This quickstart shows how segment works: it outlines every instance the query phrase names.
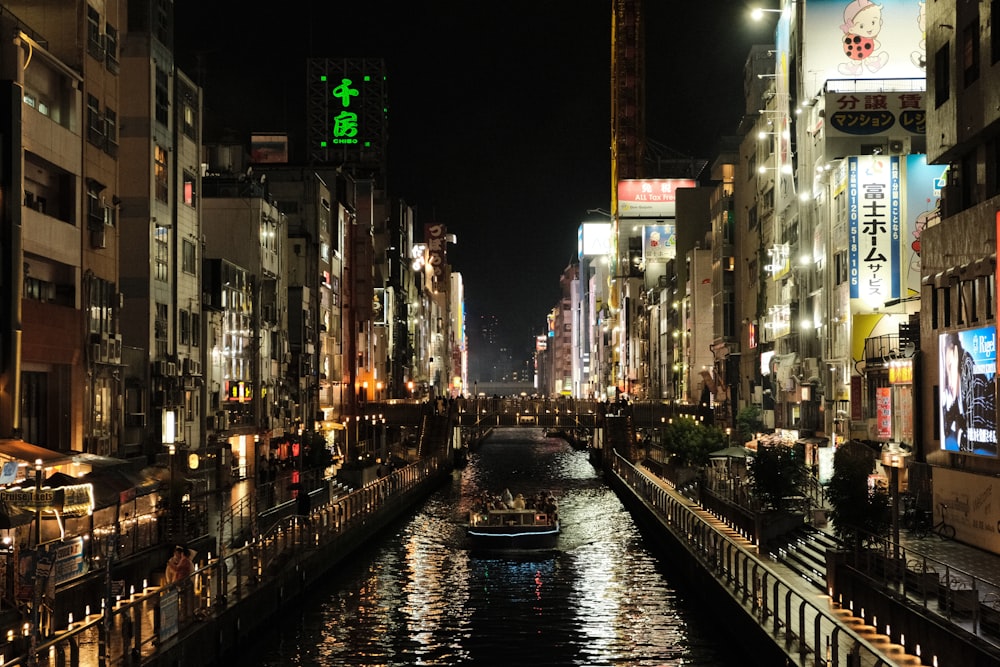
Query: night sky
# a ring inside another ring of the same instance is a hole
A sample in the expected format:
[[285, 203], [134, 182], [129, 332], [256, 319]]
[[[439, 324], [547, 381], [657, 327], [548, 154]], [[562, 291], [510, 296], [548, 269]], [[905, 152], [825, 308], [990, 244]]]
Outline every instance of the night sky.
[[[292, 160], [302, 158], [305, 121], [305, 65], [307, 57], [369, 57], [385, 59], [389, 94], [388, 191], [417, 209], [419, 223], [442, 222], [457, 236], [458, 244], [448, 248], [452, 268], [464, 275], [469, 319], [491, 312], [499, 318], [508, 344], [526, 356], [559, 296], [558, 276], [576, 254], [576, 229], [588, 210], [610, 206], [610, 68], [611, 0], [547, 0], [392, 2], [289, 2], [259, 5], [228, 0], [176, 0], [176, 51], [179, 67], [205, 88], [205, 141], [218, 141], [226, 129], [245, 142], [252, 131], [290, 133]], [[743, 111], [742, 70], [751, 45], [770, 42], [774, 25], [753, 24], [747, 16], [751, 3], [729, 0], [687, 3], [646, 0], [647, 137], [683, 155], [713, 159], [719, 135], [732, 134]]]

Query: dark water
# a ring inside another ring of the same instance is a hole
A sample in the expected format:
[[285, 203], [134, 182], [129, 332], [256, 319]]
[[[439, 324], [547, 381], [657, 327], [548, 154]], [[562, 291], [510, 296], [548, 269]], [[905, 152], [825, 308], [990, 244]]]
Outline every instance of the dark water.
[[[628, 512], [590, 464], [585, 452], [575, 452], [560, 440], [544, 438], [541, 430], [508, 429], [496, 432], [470, 459], [467, 469], [455, 475], [453, 484], [433, 494], [419, 511], [343, 564], [280, 625], [262, 636], [238, 660], [242, 665], [353, 665], [369, 667], [414, 665], [595, 666], [726, 665], [747, 664], [728, 647], [733, 642], [711, 629], [721, 620], [681, 598], [671, 584], [669, 568], [648, 551]], [[461, 524], [473, 498], [481, 489], [499, 494], [505, 487], [527, 496], [546, 489], [558, 498], [563, 531], [557, 551], [515, 555], [470, 554]]]

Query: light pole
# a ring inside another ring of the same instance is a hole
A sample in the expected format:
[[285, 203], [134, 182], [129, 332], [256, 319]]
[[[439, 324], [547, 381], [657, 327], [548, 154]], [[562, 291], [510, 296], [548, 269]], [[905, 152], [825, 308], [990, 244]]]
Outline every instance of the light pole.
[[32, 646], [29, 657], [31, 665], [36, 663], [35, 649], [40, 639], [40, 609], [42, 597], [41, 589], [43, 582], [38, 575], [38, 568], [40, 560], [41, 527], [41, 494], [43, 463], [40, 458], [35, 460], [35, 488], [34, 497], [35, 519], [35, 572], [33, 590], [31, 641]]

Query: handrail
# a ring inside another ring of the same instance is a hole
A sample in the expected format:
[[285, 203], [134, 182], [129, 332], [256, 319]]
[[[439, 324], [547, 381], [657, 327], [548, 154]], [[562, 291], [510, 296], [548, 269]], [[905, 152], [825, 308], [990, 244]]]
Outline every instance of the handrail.
[[840, 652], [843, 648], [848, 654], [861, 655], [863, 665], [890, 665], [877, 649], [827, 610], [820, 607], [791, 587], [753, 551], [732, 537], [716, 524], [712, 515], [639, 469], [618, 453], [610, 460], [612, 472], [655, 511], [668, 531], [694, 555], [741, 606], [765, 629], [770, 628], [773, 640], [790, 655], [797, 654], [804, 664], [831, 666], [856, 663], [846, 655], [841, 659]]
[[181, 636], [188, 627], [232, 607], [251, 594], [276, 573], [268, 570], [288, 558], [294, 559], [311, 550], [332, 543], [355, 527], [362, 528], [368, 523], [367, 519], [396, 497], [412, 490], [442, 469], [443, 461], [435, 457], [414, 462], [346, 495], [329, 498], [306, 517], [294, 515], [281, 518], [265, 533], [251, 537], [241, 546], [223, 550], [223, 554], [197, 562], [194, 574], [168, 586], [148, 586], [137, 592], [127, 590], [121, 595], [107, 600], [84, 619], [70, 623], [67, 629], [47, 638], [35, 647], [24, 645], [18, 656], [4, 656], [4, 666], [38, 664], [83, 664], [102, 666], [140, 664], [157, 653], [163, 644]]

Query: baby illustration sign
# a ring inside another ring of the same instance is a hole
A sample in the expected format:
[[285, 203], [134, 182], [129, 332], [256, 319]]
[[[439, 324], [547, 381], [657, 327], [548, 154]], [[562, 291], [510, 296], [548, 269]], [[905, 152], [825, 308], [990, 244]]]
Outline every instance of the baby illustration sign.
[[844, 9], [844, 23], [840, 26], [844, 33], [843, 46], [845, 55], [849, 58], [849, 62], [842, 63], [838, 68], [839, 73], [849, 76], [860, 74], [863, 66], [873, 73], [879, 71], [889, 59], [889, 54], [881, 49], [881, 43], [876, 39], [883, 26], [882, 6], [874, 4], [869, 0], [852, 0]]
[[925, 76], [920, 54], [925, 48], [921, 15], [923, 2], [919, 0], [810, 0], [807, 11], [803, 17], [803, 32], [802, 71], [811, 73], [807, 85], [815, 85], [817, 94], [827, 80], [913, 78]]

